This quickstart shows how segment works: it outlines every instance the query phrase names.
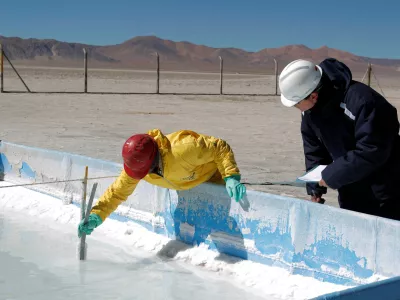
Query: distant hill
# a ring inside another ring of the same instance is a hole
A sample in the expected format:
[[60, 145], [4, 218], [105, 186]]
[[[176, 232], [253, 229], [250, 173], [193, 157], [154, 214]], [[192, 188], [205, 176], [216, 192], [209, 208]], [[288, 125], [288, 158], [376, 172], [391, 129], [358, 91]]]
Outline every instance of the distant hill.
[[160, 54], [161, 69], [168, 70], [209, 71], [219, 71], [219, 55], [224, 58], [224, 70], [232, 72], [253, 72], [272, 73], [274, 68], [274, 57], [278, 62], [281, 70], [286, 63], [294, 59], [303, 58], [319, 62], [327, 57], [334, 57], [349, 65], [352, 71], [365, 72], [368, 62], [373, 63], [374, 67], [387, 72], [397, 72], [400, 66], [400, 59], [379, 59], [364, 57], [340, 50], [324, 46], [316, 49], [311, 49], [303, 45], [291, 45], [278, 48], [267, 48], [254, 53], [235, 48], [216, 48], [185, 42], [176, 42], [159, 38], [154, 36], [139, 36], [126, 41], [120, 44], [104, 46], [88, 45], [77, 43], [63, 42], [52, 39], [24, 39], [16, 37], [8, 37], [0, 36], [0, 40], [8, 57], [18, 64], [33, 65], [69, 66], [74, 67], [83, 65], [83, 48], [87, 49], [89, 57], [89, 67], [122, 68], [154, 69], [156, 65], [156, 52]]

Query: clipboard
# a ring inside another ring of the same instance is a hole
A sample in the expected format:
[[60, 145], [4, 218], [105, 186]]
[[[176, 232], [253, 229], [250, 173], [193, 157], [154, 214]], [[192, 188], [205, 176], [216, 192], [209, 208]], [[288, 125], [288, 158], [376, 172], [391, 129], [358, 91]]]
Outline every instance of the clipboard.
[[321, 179], [322, 181], [322, 171], [328, 166], [326, 165], [320, 165], [312, 169], [306, 173], [302, 176], [298, 177], [297, 180], [304, 182], [309, 182], [318, 183]]

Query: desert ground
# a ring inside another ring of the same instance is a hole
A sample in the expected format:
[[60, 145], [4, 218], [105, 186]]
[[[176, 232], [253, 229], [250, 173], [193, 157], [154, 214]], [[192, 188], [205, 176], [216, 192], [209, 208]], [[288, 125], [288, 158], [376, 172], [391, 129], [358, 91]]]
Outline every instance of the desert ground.
[[[278, 96], [231, 96], [227, 95], [209, 96], [183, 95], [114, 95], [88, 94], [36, 94], [4, 93], [0, 96], [1, 109], [0, 114], [0, 139], [20, 144], [71, 152], [121, 163], [121, 145], [130, 135], [158, 128], [167, 133], [182, 129], [188, 129], [225, 139], [232, 147], [245, 182], [280, 181], [291, 181], [304, 173], [304, 162], [302, 144], [300, 133], [300, 112], [295, 109], [288, 109], [282, 106]], [[89, 69], [88, 88], [89, 92], [154, 92], [156, 88], [156, 73], [151, 71], [107, 70]], [[84, 91], [83, 69], [22, 67], [18, 66], [19, 73], [32, 91]], [[172, 93], [219, 93], [219, 74], [166, 72], [162, 70], [160, 81], [160, 91]], [[275, 77], [271, 75], [224, 74], [224, 93], [253, 94], [275, 94]], [[377, 74], [372, 79], [372, 86], [380, 92], [380, 87], [389, 101], [399, 108], [400, 104], [400, 77]], [[254, 185], [247, 188], [300, 198], [305, 200], [309, 199], [304, 188]], [[7, 65], [4, 70], [4, 87], [6, 91], [24, 91], [24, 87], [11, 68]], [[325, 197], [328, 205], [337, 206], [337, 195], [335, 191], [330, 190]], [[364, 74], [354, 74], [355, 80], [361, 80]]]

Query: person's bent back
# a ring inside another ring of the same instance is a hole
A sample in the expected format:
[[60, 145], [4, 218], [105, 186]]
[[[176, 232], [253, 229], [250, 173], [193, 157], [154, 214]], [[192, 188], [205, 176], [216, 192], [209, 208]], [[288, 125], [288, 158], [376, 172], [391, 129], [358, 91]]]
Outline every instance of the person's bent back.
[[155, 185], [174, 190], [188, 190], [206, 182], [225, 184], [228, 194], [237, 201], [241, 200], [246, 191], [245, 186], [240, 183], [241, 175], [231, 148], [227, 142], [218, 138], [201, 134], [188, 130], [181, 130], [165, 136], [159, 129], [150, 130], [147, 134], [138, 134], [127, 139], [123, 146], [122, 153], [124, 167], [119, 176], [107, 189], [93, 208], [87, 224], [80, 223], [78, 229], [79, 236], [83, 232], [89, 234], [107, 218], [123, 202], [133, 193], [140, 180], [144, 180]]

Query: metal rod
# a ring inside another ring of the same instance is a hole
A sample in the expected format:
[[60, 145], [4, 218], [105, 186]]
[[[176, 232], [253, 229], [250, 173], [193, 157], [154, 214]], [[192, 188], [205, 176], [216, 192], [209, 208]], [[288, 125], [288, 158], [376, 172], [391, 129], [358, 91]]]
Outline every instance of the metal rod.
[[223, 59], [220, 55], [219, 57], [220, 61], [220, 95], [224, 94], [223, 93]]
[[4, 52], [4, 50], [2, 53], [3, 55], [11, 66], [19, 78], [22, 82], [29, 93], [31, 92], [30, 90], [20, 75], [11, 62], [7, 56]]
[[86, 202], [87, 190], [88, 172], [88, 166], [86, 166], [85, 169], [85, 173], [84, 178], [82, 183], [83, 187], [82, 195], [81, 206], [81, 220], [83, 220], [85, 216], [85, 210]]
[[87, 208], [85, 216], [85, 224], [88, 220], [88, 217], [90, 213], [95, 194], [98, 184], [97, 181], [95, 184], [94, 182], [92, 189]]
[[[93, 185], [86, 213], [84, 219], [84, 223], [85, 225], [88, 221], [88, 220], [92, 206], [93, 201], [97, 187], [98, 183], [97, 182]], [[81, 239], [80, 242], [80, 260], [85, 260], [86, 258], [87, 249], [86, 244], [86, 233], [82, 233]]]
[[84, 92], [87, 93], [88, 85], [87, 81], [88, 73], [88, 64], [87, 60], [88, 54], [86, 48], [83, 48], [84, 56]]
[[276, 59], [274, 59], [275, 67], [275, 95], [278, 95], [278, 64]]
[[159, 90], [160, 84], [160, 60], [158, 52], [156, 52], [157, 64], [157, 68], [156, 72], [157, 70], [156, 92], [158, 95], [160, 92], [160, 88]]
[[3, 93], [4, 91], [4, 64], [3, 47], [1, 43], [0, 46], [0, 93]]

